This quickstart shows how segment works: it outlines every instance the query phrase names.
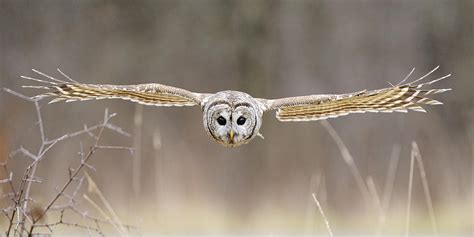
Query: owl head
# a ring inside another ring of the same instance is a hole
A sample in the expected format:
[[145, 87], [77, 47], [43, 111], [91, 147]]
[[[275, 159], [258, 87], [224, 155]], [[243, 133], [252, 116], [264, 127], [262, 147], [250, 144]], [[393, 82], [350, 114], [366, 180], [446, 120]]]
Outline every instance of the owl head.
[[224, 146], [233, 147], [248, 143], [251, 140], [258, 134], [262, 123], [262, 119], [263, 111], [258, 101], [246, 93], [235, 91], [223, 91], [209, 97], [203, 108], [203, 120], [204, 126], [209, 135], [216, 141]]

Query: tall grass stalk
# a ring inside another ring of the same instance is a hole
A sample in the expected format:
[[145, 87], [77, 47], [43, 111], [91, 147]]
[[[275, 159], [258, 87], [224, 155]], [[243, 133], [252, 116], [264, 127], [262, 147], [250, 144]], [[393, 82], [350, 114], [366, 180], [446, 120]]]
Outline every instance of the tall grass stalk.
[[381, 204], [381, 200], [379, 195], [376, 189], [374, 180], [373, 180], [372, 176], [368, 176], [366, 180], [367, 184], [367, 186], [372, 197], [374, 205], [378, 213], [378, 219], [380, 220], [384, 218], [384, 211]]
[[405, 233], [405, 237], [408, 237], [409, 233], [410, 220], [411, 208], [411, 200], [412, 196], [413, 180], [414, 164], [415, 156], [413, 148], [411, 152], [410, 167], [409, 177], [408, 190], [407, 207], [406, 214]]
[[438, 236], [438, 229], [435, 215], [433, 205], [429, 188], [425, 170], [420, 151], [417, 144], [414, 140], [412, 143], [412, 150], [414, 151], [414, 155], [416, 159], [420, 174], [424, 192], [426, 201], [428, 207], [430, 218], [431, 223], [433, 230], [434, 235]]
[[332, 237], [333, 237], [333, 234], [331, 228], [329, 224], [329, 222], [320, 204], [320, 203], [317, 198], [315, 193], [312, 194], [313, 199], [315, 202], [321, 215], [324, 220], [327, 231], [329, 236]]
[[[102, 192], [98, 187], [96, 183], [95, 183], [90, 175], [86, 172], [85, 171], [85, 176], [87, 180], [88, 186], [88, 192], [92, 193], [98, 196], [101, 201], [105, 206], [107, 210], [110, 214], [112, 217], [111, 222], [120, 234], [120, 236], [129, 236], [128, 232], [117, 214], [105, 197]], [[95, 206], [97, 210], [98, 205], [93, 205]], [[100, 213], [105, 213], [105, 212], [101, 210]], [[107, 217], [109, 219], [108, 215], [107, 215], [103, 217]], [[92, 200], [87, 200], [92, 203]]]
[[376, 231], [376, 236], [380, 236], [383, 227], [385, 223], [387, 218], [386, 214], [388, 210], [392, 195], [396, 173], [397, 172], [401, 149], [400, 145], [396, 144], [398, 145], [394, 145], [390, 158], [389, 166], [387, 172], [387, 174], [384, 185], [384, 189], [382, 195], [382, 199], [381, 203], [383, 216], [379, 221]]
[[354, 161], [354, 160], [347, 147], [343, 141], [335, 130], [329, 122], [325, 120], [320, 121], [320, 122], [335, 142], [338, 147], [345, 162], [348, 166], [355, 180], [357, 185], [365, 200], [367, 204], [371, 204], [371, 200], [370, 193], [362, 176]]
[[133, 138], [134, 143], [133, 145], [134, 149], [134, 153], [132, 165], [132, 184], [133, 190], [135, 197], [139, 197], [141, 186], [140, 188], [141, 166], [141, 148], [142, 138], [143, 116], [143, 106], [139, 104], [135, 105], [134, 122], [134, 140]]

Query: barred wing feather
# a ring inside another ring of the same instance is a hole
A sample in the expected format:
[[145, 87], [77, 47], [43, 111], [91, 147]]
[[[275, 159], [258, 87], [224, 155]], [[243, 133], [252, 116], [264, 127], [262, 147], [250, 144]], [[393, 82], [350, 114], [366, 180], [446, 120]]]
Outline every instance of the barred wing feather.
[[119, 99], [128, 100], [142, 104], [158, 106], [189, 106], [200, 105], [206, 94], [194, 93], [183, 89], [154, 83], [133, 85], [105, 85], [87, 84], [79, 83], [70, 79], [70, 81], [62, 81], [45, 74], [36, 70], [33, 71], [51, 80], [42, 80], [35, 78], [23, 76], [23, 78], [48, 84], [45, 86], [24, 86], [27, 87], [39, 88], [48, 90], [48, 92], [32, 97], [35, 99], [41, 99], [49, 97], [53, 98], [50, 103], [61, 101], [71, 102], [72, 101], [81, 101], [95, 99]]
[[421, 105], [437, 105], [442, 103], [436, 100], [428, 98], [425, 96], [444, 92], [451, 89], [424, 89], [424, 87], [451, 76], [447, 75], [429, 82], [416, 85], [412, 83], [403, 85], [398, 85], [383, 89], [370, 91], [363, 91], [354, 93], [335, 95], [315, 95], [285, 98], [267, 101], [267, 108], [272, 109], [277, 109], [276, 117], [282, 121], [307, 121], [318, 120], [337, 117], [347, 115], [353, 113], [378, 112], [406, 112], [410, 110], [422, 112], [426, 112]]

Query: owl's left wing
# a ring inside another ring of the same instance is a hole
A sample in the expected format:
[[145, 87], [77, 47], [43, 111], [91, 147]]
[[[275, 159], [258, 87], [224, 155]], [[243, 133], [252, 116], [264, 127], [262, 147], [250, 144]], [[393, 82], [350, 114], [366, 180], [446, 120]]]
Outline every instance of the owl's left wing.
[[[441, 93], [451, 89], [425, 89], [424, 87], [432, 84], [443, 79], [448, 78], [451, 74], [425, 83], [414, 84], [429, 75], [439, 67], [437, 67], [429, 73], [411, 83], [400, 85], [395, 85], [388, 88], [344, 94], [312, 95], [277, 99], [271, 100], [261, 99], [260, 101], [266, 110], [277, 110], [276, 117], [281, 121], [306, 121], [319, 120], [347, 115], [353, 113], [378, 112], [406, 112], [409, 110], [426, 112], [420, 105], [433, 105], [442, 104], [441, 102], [425, 97], [429, 95]], [[413, 71], [412, 71], [400, 84], [406, 80]]]
[[114, 85], [88, 84], [80, 83], [73, 80], [58, 69], [59, 72], [69, 79], [69, 81], [60, 80], [46, 74], [33, 69], [33, 71], [49, 79], [45, 80], [24, 76], [22, 78], [44, 83], [46, 83], [46, 86], [23, 86], [25, 87], [46, 89], [48, 92], [33, 97], [33, 99], [40, 99], [48, 97], [52, 97], [51, 103], [59, 101], [81, 101], [95, 99], [122, 99], [147, 105], [160, 106], [191, 106], [200, 105], [209, 94], [197, 93], [175, 87], [155, 83], [132, 85]]

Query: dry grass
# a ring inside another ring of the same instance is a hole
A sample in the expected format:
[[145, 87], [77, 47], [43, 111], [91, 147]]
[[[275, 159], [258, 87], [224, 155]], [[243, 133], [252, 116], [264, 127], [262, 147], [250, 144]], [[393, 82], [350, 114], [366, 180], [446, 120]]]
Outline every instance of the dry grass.
[[368, 204], [372, 205], [371, 196], [368, 188], [360, 171], [355, 163], [354, 159], [349, 150], [343, 141], [335, 130], [329, 122], [325, 120], [319, 121], [330, 135], [338, 147], [341, 153], [342, 158], [350, 170], [357, 185], [365, 200]]
[[329, 236], [332, 237], [333, 237], [333, 234], [331, 228], [329, 224], [329, 222], [322, 208], [320, 203], [317, 198], [315, 193], [313, 193], [312, 196], [324, 221], [325, 223], [326, 228]]
[[132, 170], [132, 182], [133, 192], [136, 199], [140, 195], [140, 184], [141, 176], [140, 178], [141, 170], [142, 159], [141, 148], [142, 141], [143, 119], [143, 106], [139, 104], [135, 105], [134, 122], [134, 140], [133, 138], [134, 143], [133, 148], [134, 146], [135, 150], [133, 157]]
[[88, 185], [88, 189], [87, 187], [88, 192], [97, 196], [106, 208], [106, 212], [97, 204], [90, 198], [84, 193], [84, 197], [88, 202], [92, 204], [94, 208], [98, 210], [102, 215], [102, 216], [108, 220], [111, 220], [112, 225], [121, 236], [129, 236], [129, 232], [111, 205], [107, 200], [90, 175], [86, 171], [85, 175]]
[[415, 156], [419, 170], [425, 196], [425, 198], [428, 208], [430, 217], [430, 221], [433, 229], [433, 234], [437, 236], [438, 236], [438, 230], [437, 223], [434, 211], [433, 204], [430, 193], [428, 183], [426, 176], [426, 172], [423, 163], [421, 155], [418, 146], [416, 142], [412, 142], [412, 154]]
[[[395, 177], [398, 169], [398, 164], [400, 157], [400, 152], [401, 148], [395, 145], [392, 153], [382, 195], [382, 199], [377, 191], [374, 179], [369, 175], [364, 182], [360, 171], [355, 163], [354, 159], [349, 150], [334, 128], [325, 120], [320, 122], [335, 142], [345, 162], [349, 168], [365, 200], [375, 208], [378, 218], [378, 224], [374, 231], [378, 237], [382, 232], [383, 227], [386, 222], [388, 209], [392, 195]], [[405, 236], [409, 236], [411, 220], [414, 172], [416, 164], [419, 171], [424, 193], [425, 199], [429, 212], [431, 226], [434, 235], [438, 236], [438, 227], [435, 214], [425, 170], [420, 152], [416, 142], [412, 142], [411, 147], [410, 163], [408, 183], [408, 187], [405, 222]], [[329, 229], [328, 221], [325, 217], [314, 194], [312, 194]]]
[[405, 232], [405, 236], [409, 236], [410, 221], [411, 215], [411, 209], [412, 195], [413, 183], [414, 163], [414, 151], [412, 150], [410, 159], [410, 163], [409, 180], [408, 187], [407, 206], [406, 213]]

